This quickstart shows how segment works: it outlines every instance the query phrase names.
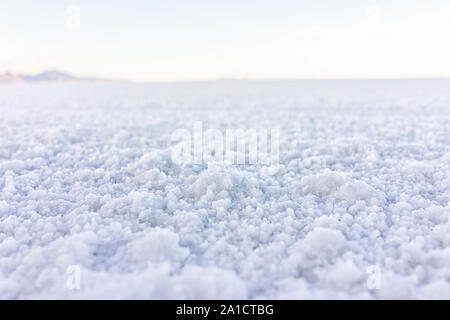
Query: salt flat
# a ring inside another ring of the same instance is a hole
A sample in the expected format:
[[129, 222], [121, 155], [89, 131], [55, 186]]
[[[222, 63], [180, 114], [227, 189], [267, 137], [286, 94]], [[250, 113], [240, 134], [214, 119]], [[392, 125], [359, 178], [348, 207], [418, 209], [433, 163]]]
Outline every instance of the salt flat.
[[[450, 80], [268, 81], [225, 81], [167, 84], [140, 84], [105, 82], [5, 84], [0, 87], [0, 299], [50, 298], [258, 299], [363, 298], [450, 298]], [[228, 128], [280, 128], [279, 165], [176, 164], [171, 157], [173, 131], [182, 128], [189, 130], [199, 120], [205, 127], [224, 131]]]

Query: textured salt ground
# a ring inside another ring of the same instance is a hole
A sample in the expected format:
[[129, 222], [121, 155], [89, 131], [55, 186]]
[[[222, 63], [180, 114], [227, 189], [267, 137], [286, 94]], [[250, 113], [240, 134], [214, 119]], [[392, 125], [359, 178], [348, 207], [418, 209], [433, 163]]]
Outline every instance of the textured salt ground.
[[[223, 81], [202, 83], [136, 85], [123, 83], [77, 83], [0, 85], [0, 298], [210, 298], [450, 298], [450, 80], [418, 80], [412, 81], [318, 81], [267, 82]], [[172, 160], [170, 136], [177, 128], [191, 129], [194, 121], [202, 121], [205, 128], [280, 128], [280, 163], [279, 167], [239, 166], [176, 165]], [[370, 290], [367, 283], [371, 276], [366, 269], [372, 266], [380, 268], [381, 284], [379, 290]], [[81, 288], [69, 291], [67, 284], [73, 265], [80, 270]]]

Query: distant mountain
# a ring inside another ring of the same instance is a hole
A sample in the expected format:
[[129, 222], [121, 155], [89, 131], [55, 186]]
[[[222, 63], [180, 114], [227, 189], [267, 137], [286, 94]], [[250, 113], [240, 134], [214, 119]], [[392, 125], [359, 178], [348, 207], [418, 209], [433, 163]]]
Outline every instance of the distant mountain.
[[70, 81], [91, 80], [87, 78], [79, 78], [67, 73], [56, 70], [48, 70], [50, 71], [45, 71], [41, 73], [33, 75], [25, 74], [19, 74], [15, 75], [8, 72], [2, 75], [0, 73], [0, 83], [10, 83], [33, 82], [57, 82]]
[[22, 77], [15, 75], [12, 74], [8, 72], [2, 75], [0, 75], [0, 83], [4, 83], [5, 82], [9, 83], [24, 82], [24, 80]]

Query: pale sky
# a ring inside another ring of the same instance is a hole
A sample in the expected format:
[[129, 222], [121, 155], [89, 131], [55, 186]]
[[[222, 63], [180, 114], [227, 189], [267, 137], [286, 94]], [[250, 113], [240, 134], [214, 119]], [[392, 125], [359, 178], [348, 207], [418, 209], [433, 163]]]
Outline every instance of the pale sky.
[[[256, 0], [150, 0], [144, 1], [66, 0], [0, 0], [0, 72], [35, 73], [48, 69], [58, 69], [78, 75], [141, 81], [167, 81], [208, 80], [222, 78], [278, 79], [289, 78], [379, 78], [450, 77], [450, 1], [446, 0]], [[77, 21], [76, 12], [71, 7], [79, 8], [80, 15]]]

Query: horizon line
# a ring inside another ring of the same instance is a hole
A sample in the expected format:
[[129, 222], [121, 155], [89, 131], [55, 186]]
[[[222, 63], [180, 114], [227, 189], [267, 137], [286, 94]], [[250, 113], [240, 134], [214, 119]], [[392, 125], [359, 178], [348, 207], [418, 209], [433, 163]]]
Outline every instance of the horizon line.
[[[58, 72], [74, 78], [59, 82], [78, 81], [94, 81], [99, 82], [103, 81], [124, 82], [138, 84], [146, 84], [195, 83], [236, 81], [259, 82], [272, 82], [295, 81], [363, 81], [386, 80], [450, 80], [450, 76], [386, 76], [367, 76], [319, 77], [280, 77], [266, 78], [238, 77], [222, 77], [199, 79], [162, 80], [135, 80], [120, 78], [106, 78], [99, 76], [83, 76], [75, 73], [64, 71], [62, 69], [54, 68], [35, 73], [15, 73], [7, 71], [0, 73], [0, 76], [5, 76], [9, 75], [16, 76], [35, 76], [51, 72]], [[53, 82], [41, 80], [35, 82]]]

